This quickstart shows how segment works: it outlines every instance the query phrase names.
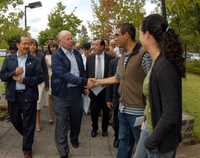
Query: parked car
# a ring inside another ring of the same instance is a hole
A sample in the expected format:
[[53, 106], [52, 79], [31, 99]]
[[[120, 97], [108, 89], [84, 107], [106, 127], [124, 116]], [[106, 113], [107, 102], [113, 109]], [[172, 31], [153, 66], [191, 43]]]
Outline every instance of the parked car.
[[7, 50], [5, 49], [0, 49], [0, 55], [1, 57], [5, 57], [7, 54]]
[[192, 60], [196, 60], [200, 61], [200, 53], [193, 53], [191, 57], [189, 58]]

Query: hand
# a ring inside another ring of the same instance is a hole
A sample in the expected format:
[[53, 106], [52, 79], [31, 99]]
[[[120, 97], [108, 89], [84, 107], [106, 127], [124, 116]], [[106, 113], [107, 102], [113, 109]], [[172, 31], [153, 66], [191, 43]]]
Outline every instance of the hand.
[[12, 77], [14, 81], [15, 80], [17, 82], [22, 83], [23, 82], [23, 78], [19, 75], [18, 76], [14, 76]]
[[95, 87], [95, 85], [96, 79], [94, 78], [89, 78], [87, 82], [87, 86], [86, 87], [87, 89], [91, 89], [91, 88]]
[[89, 89], [84, 89], [84, 95], [88, 96], [90, 92], [89, 93]]
[[108, 101], [110, 102], [106, 102], [107, 107], [110, 109], [112, 109], [113, 105], [112, 102]]
[[49, 86], [45, 86], [45, 90], [48, 91], [49, 90]]
[[18, 67], [15, 69], [15, 73], [16, 77], [17, 75], [21, 75], [24, 71], [23, 72], [23, 67]]

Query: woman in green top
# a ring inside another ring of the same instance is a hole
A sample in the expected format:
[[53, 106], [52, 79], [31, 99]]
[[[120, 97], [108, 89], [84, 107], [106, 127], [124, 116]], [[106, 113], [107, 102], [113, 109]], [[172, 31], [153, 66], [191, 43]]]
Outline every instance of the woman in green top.
[[167, 21], [161, 16], [157, 14], [153, 14], [144, 18], [141, 27], [140, 36], [140, 40], [143, 46], [149, 53], [153, 61], [151, 69], [146, 77], [144, 81], [143, 89], [147, 99], [145, 114], [146, 118], [143, 125], [142, 130], [137, 148], [135, 153], [134, 158], [175, 158], [176, 151], [177, 147], [181, 140], [182, 103], [181, 87], [181, 76], [183, 75], [182, 71], [184, 67], [183, 62], [182, 54], [183, 52], [181, 44], [176, 34], [173, 29], [169, 28]]

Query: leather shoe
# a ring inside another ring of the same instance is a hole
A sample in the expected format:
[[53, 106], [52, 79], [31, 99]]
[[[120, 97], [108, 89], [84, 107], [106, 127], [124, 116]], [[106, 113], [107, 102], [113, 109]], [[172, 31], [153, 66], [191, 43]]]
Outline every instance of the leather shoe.
[[68, 158], [68, 155], [64, 156], [61, 156], [61, 158]]
[[113, 147], [116, 148], [118, 148], [119, 144], [119, 140], [115, 139], [113, 143]]
[[30, 151], [24, 151], [24, 158], [32, 158], [32, 152]]
[[79, 143], [78, 142], [75, 142], [71, 143], [73, 148], [79, 148]]
[[91, 137], [96, 137], [97, 135], [97, 131], [93, 131], [92, 129], [91, 133]]
[[102, 136], [104, 137], [108, 136], [108, 132], [106, 131], [104, 132], [102, 132]]

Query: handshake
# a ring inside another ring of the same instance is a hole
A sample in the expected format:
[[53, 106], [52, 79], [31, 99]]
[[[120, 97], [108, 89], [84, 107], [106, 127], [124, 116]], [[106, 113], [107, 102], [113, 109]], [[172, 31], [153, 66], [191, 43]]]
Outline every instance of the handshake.
[[89, 78], [87, 82], [87, 84], [85, 88], [90, 89], [94, 88], [95, 87], [100, 85], [100, 80], [99, 80], [95, 78]]

